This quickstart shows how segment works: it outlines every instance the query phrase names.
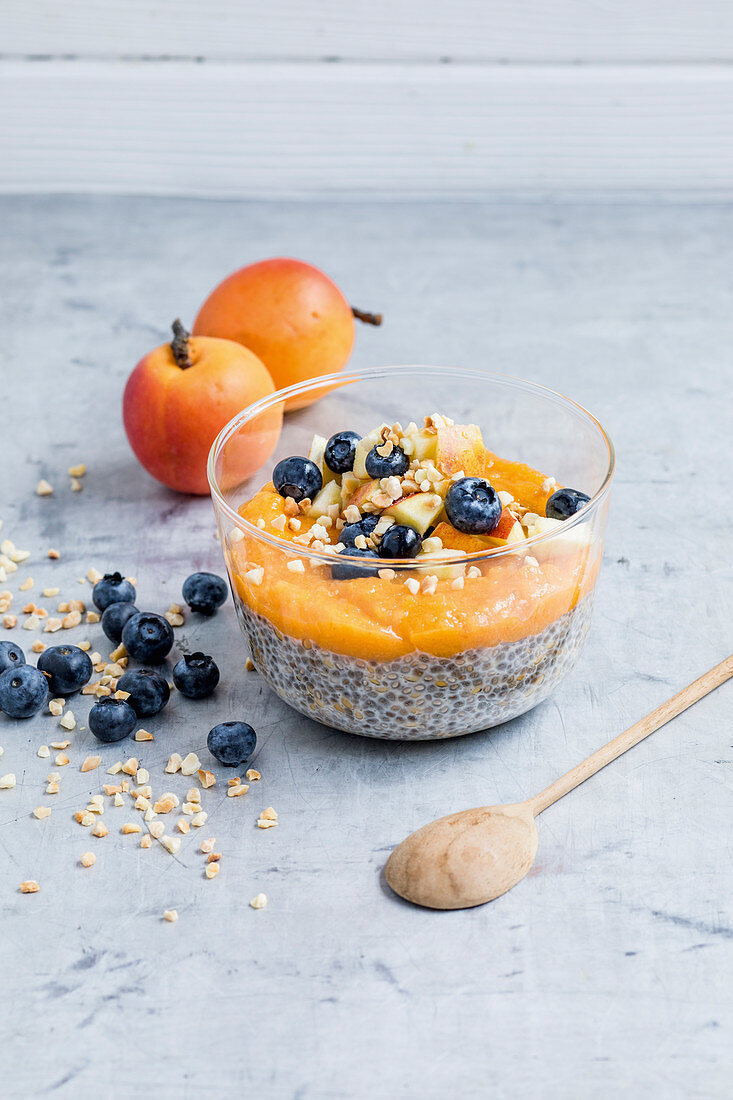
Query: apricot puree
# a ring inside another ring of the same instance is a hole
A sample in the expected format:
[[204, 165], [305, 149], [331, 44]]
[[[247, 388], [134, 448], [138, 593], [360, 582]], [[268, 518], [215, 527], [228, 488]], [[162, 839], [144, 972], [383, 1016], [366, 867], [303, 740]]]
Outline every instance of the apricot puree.
[[[544, 544], [521, 553], [480, 560], [481, 577], [467, 578], [462, 589], [452, 588], [449, 580], [441, 580], [433, 594], [412, 594], [403, 582], [408, 573], [400, 571], [393, 580], [372, 576], [341, 581], [333, 580], [328, 564], [312, 568], [306, 556], [302, 559], [305, 572], [293, 572], [286, 567], [295, 556], [249, 534], [230, 547], [232, 576], [243, 603], [288, 636], [337, 653], [386, 662], [416, 651], [446, 658], [474, 648], [491, 647], [537, 634], [570, 610], [594, 587], [600, 563], [592, 545]], [[488, 452], [485, 475], [496, 489], [508, 492], [542, 515], [549, 495], [546, 476], [524, 464], [508, 462]], [[239, 509], [241, 517], [272, 535], [292, 544], [297, 532], [272, 530], [272, 522], [287, 514], [285, 500], [270, 483]], [[298, 535], [319, 522], [302, 514]], [[264, 570], [259, 584], [246, 577], [245, 573], [259, 566]]]

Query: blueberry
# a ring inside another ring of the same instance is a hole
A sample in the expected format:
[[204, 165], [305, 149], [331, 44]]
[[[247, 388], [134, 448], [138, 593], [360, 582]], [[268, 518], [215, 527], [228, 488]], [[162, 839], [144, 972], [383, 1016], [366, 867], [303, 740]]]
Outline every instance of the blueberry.
[[290, 457], [281, 461], [275, 466], [272, 479], [275, 488], [283, 497], [290, 497], [297, 501], [307, 498], [312, 500], [322, 487], [322, 476], [318, 467], [309, 459], [301, 457]]
[[173, 630], [165, 618], [152, 612], [139, 612], [126, 622], [122, 631], [122, 641], [128, 653], [137, 660], [148, 663], [158, 663], [164, 659], [170, 651], [174, 642]]
[[207, 746], [212, 755], [223, 765], [229, 767], [236, 767], [247, 762], [255, 750], [257, 739], [254, 729], [248, 724], [244, 722], [231, 721], [218, 724], [209, 733], [207, 739]]
[[220, 678], [219, 670], [212, 657], [199, 652], [184, 656], [174, 667], [172, 675], [174, 684], [181, 694], [191, 699], [199, 699], [210, 695], [216, 687]]
[[48, 682], [43, 673], [31, 665], [24, 664], [6, 669], [0, 675], [0, 709], [12, 718], [26, 718], [36, 714], [44, 704], [48, 694]]
[[104, 611], [101, 618], [101, 626], [107, 638], [114, 642], [119, 643], [121, 639], [123, 627], [129, 618], [138, 613], [138, 608], [131, 602], [118, 602], [109, 605]]
[[9, 668], [17, 667], [26, 663], [24, 653], [20, 647], [10, 641], [5, 640], [0, 642], [0, 673]]
[[378, 551], [381, 558], [414, 558], [419, 552], [422, 545], [422, 537], [415, 529], [407, 525], [395, 524], [389, 528], [381, 538]]
[[564, 520], [575, 514], [590, 500], [589, 496], [577, 490], [566, 488], [561, 488], [551, 495], [545, 504], [545, 517], [560, 520]]
[[185, 601], [193, 611], [208, 615], [212, 614], [226, 601], [228, 593], [227, 582], [221, 577], [215, 574], [206, 572], [197, 572], [189, 576], [184, 582], [182, 592]]
[[93, 666], [88, 654], [76, 646], [67, 644], [50, 647], [38, 656], [37, 668], [46, 675], [49, 689], [54, 695], [66, 696], [80, 690], [92, 678]]
[[375, 551], [371, 549], [360, 549], [356, 547], [349, 547], [344, 553], [348, 553], [348, 557], [368, 558], [375, 562], [375, 566], [371, 568], [365, 568], [354, 565], [347, 561], [339, 562], [331, 567], [332, 578], [336, 580], [347, 580], [365, 577], [372, 577], [376, 575], [376, 568], [379, 564], [379, 559]]
[[400, 476], [405, 474], [409, 468], [410, 460], [403, 450], [395, 445], [389, 455], [385, 457], [378, 452], [377, 447], [384, 444], [378, 444], [366, 456], [365, 465], [367, 474], [372, 478], [384, 478], [392, 476]]
[[96, 702], [90, 710], [88, 720], [89, 727], [96, 738], [100, 741], [108, 743], [120, 741], [129, 735], [137, 724], [137, 716], [134, 709], [127, 701], [105, 697]]
[[118, 572], [106, 574], [95, 584], [92, 594], [93, 601], [98, 610], [103, 611], [113, 603], [122, 602], [134, 603], [136, 596], [136, 591], [133, 585]]
[[459, 531], [474, 534], [488, 534], [497, 526], [502, 510], [502, 505], [497, 493], [486, 479], [475, 477], [464, 477], [451, 485], [445, 499], [445, 510], [451, 524]]
[[327, 465], [334, 472], [340, 474], [353, 470], [356, 448], [356, 444], [362, 439], [356, 432], [345, 430], [331, 436], [326, 445], [324, 457]]
[[371, 514], [365, 515], [358, 521], [344, 526], [339, 535], [339, 541], [343, 543], [346, 547], [354, 547], [356, 544], [356, 538], [360, 535], [367, 537], [372, 534], [377, 524], [379, 516]]
[[170, 690], [167, 680], [151, 669], [134, 669], [124, 673], [117, 683], [117, 689], [130, 694], [127, 701], [138, 717], [150, 717], [160, 712], [168, 702], [170, 697]]

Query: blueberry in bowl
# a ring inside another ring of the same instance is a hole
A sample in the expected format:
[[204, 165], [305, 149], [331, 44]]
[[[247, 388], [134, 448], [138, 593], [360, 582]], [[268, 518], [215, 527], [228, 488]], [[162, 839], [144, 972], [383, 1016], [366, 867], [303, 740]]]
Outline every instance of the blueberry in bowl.
[[93, 602], [99, 611], [103, 611], [113, 603], [122, 602], [134, 603], [136, 596], [135, 586], [118, 572], [105, 574], [95, 585], [92, 594]]
[[545, 508], [545, 514], [548, 519], [565, 520], [575, 514], [590, 501], [589, 496], [577, 490], [569, 488], [561, 488], [553, 493], [547, 501]]
[[[389, 443], [374, 446], [366, 456], [365, 465], [366, 471], [370, 478], [378, 479], [404, 475], [410, 467], [410, 460], [402, 449]], [[386, 454], [380, 452], [387, 450]]]
[[199, 651], [181, 658], [174, 667], [172, 675], [174, 684], [180, 693], [191, 699], [200, 699], [208, 696], [215, 690], [220, 678], [219, 670], [212, 657]]
[[289, 497], [297, 501], [307, 498], [312, 500], [322, 487], [323, 480], [321, 471], [314, 462], [306, 458], [294, 456], [280, 461], [274, 468], [272, 478], [276, 490], [282, 497]]
[[93, 673], [93, 665], [87, 653], [73, 645], [61, 645], [48, 648], [38, 656], [37, 668], [46, 675], [50, 691], [57, 696], [70, 695], [78, 691], [88, 683]]
[[129, 697], [127, 701], [138, 717], [150, 717], [160, 712], [166, 705], [170, 698], [170, 688], [167, 680], [154, 670], [142, 668], [129, 670], [124, 673], [117, 683], [117, 689], [127, 693]]
[[356, 432], [345, 430], [332, 435], [326, 445], [324, 454], [325, 462], [331, 471], [338, 474], [343, 474], [353, 469], [357, 443], [362, 439]]
[[6, 668], [0, 675], [0, 709], [10, 718], [27, 718], [37, 714], [47, 700], [48, 694], [48, 680], [41, 670], [27, 664]]
[[422, 536], [413, 528], [407, 525], [399, 524], [393, 524], [383, 535], [379, 544], [379, 556], [383, 558], [403, 559], [403, 558], [415, 558], [422, 548]]
[[197, 572], [190, 575], [184, 582], [182, 592], [184, 601], [188, 604], [192, 611], [207, 615], [211, 615], [227, 600], [228, 588], [226, 581], [221, 577], [215, 574], [207, 572]]
[[464, 477], [452, 484], [445, 497], [445, 509], [448, 519], [455, 529], [464, 533], [483, 535], [490, 534], [498, 524], [502, 511], [502, 504], [497, 492], [486, 479], [476, 477]]
[[122, 631], [122, 642], [128, 653], [135, 659], [145, 663], [158, 663], [163, 661], [170, 651], [174, 642], [173, 630], [165, 618], [153, 612], [139, 612], [126, 622]]

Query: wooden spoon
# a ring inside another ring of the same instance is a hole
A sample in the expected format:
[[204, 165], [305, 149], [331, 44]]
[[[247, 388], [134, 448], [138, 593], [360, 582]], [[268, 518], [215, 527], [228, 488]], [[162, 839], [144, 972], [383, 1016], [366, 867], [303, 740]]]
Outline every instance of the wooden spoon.
[[538, 839], [535, 817], [597, 772], [733, 676], [733, 656], [730, 656], [565, 774], [533, 798], [520, 803], [475, 808], [449, 815], [420, 828], [405, 839], [392, 853], [385, 867], [386, 879], [392, 890], [413, 903], [436, 909], [458, 909], [481, 905], [505, 893], [519, 882], [531, 868], [537, 851]]

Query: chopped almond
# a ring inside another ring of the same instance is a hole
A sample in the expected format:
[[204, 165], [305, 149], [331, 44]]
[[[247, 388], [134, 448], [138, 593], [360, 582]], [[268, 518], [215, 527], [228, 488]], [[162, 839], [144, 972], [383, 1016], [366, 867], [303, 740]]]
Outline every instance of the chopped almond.
[[95, 769], [101, 764], [101, 757], [97, 755], [86, 757], [80, 768], [81, 772], [87, 772]]
[[19, 888], [21, 893], [33, 893], [38, 892], [39, 888], [38, 883], [34, 880], [27, 880], [23, 882], [22, 881]]
[[96, 857], [94, 853], [90, 852], [84, 852], [80, 858], [80, 863], [86, 868], [90, 867], [94, 865], [96, 861]]

